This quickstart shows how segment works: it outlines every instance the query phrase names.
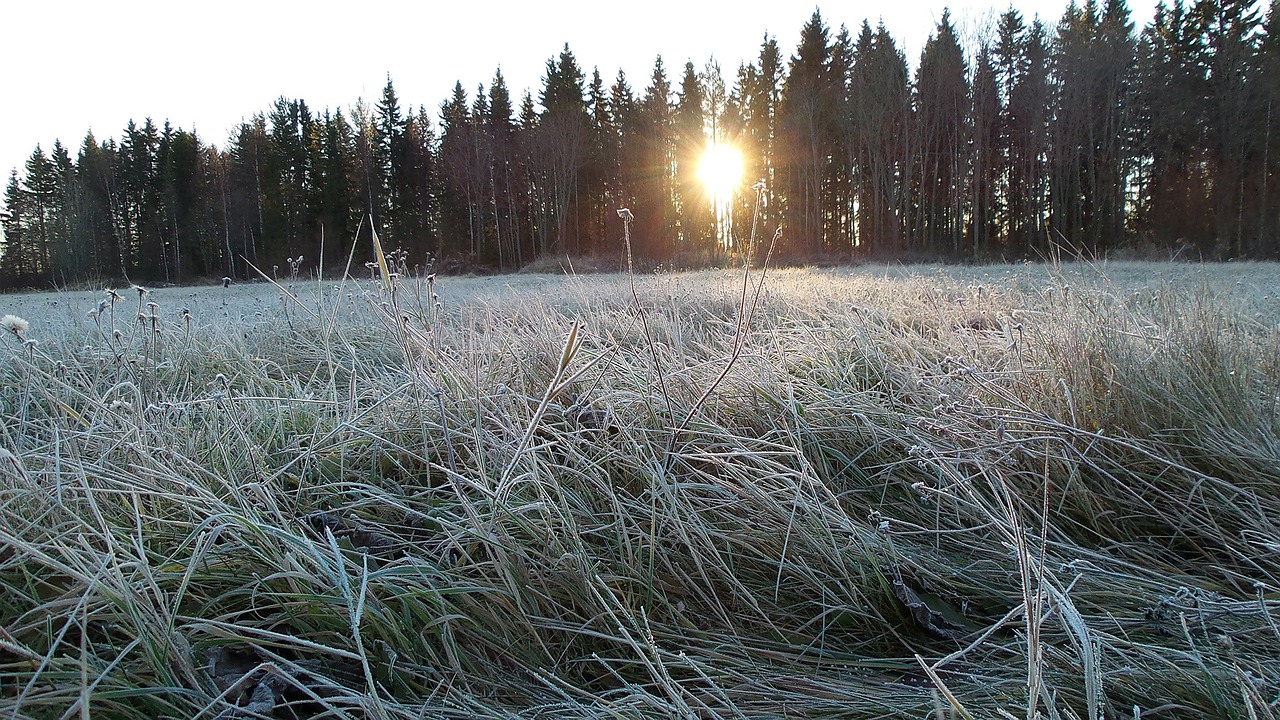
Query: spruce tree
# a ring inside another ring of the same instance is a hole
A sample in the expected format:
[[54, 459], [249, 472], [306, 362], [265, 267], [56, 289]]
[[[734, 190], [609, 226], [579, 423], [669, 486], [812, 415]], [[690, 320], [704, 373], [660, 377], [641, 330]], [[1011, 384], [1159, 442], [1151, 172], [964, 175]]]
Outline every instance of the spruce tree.
[[944, 11], [935, 31], [926, 42], [919, 65], [916, 86], [916, 103], [915, 184], [911, 185], [918, 210], [917, 223], [911, 231], [917, 247], [932, 255], [961, 256], [963, 240], [963, 188], [966, 175], [965, 127], [970, 105], [967, 65], [951, 24], [949, 12]]
[[673, 128], [675, 136], [676, 187], [680, 245], [680, 251], [696, 251], [706, 248], [711, 235], [710, 200], [698, 177], [698, 163], [706, 147], [706, 137], [704, 129], [704, 92], [692, 62], [686, 62], [673, 115]]
[[785, 163], [780, 169], [786, 229], [784, 251], [796, 258], [812, 256], [826, 249], [822, 232], [823, 197], [832, 147], [832, 109], [836, 89], [830, 78], [828, 63], [830, 47], [829, 30], [816, 9], [803, 28], [796, 54], [791, 57], [779, 109], [779, 126]]
[[548, 184], [550, 223], [554, 233], [549, 244], [544, 240], [543, 253], [552, 250], [574, 254], [581, 252], [579, 232], [581, 227], [576, 205], [581, 187], [582, 171], [587, 159], [589, 120], [585, 95], [584, 75], [567, 43], [558, 57], [547, 61], [541, 100], [543, 111], [538, 121], [539, 151], [537, 159]]

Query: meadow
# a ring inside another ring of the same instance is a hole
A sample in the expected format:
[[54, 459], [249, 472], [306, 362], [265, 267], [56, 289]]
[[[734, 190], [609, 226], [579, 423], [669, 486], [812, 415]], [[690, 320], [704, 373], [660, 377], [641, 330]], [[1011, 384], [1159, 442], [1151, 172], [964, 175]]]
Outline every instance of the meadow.
[[1270, 264], [1069, 263], [986, 267], [863, 267], [621, 275], [351, 278], [206, 287], [0, 296], [0, 315], [12, 315], [0, 340], [0, 713], [11, 718], [1202, 718], [1277, 718], [1280, 706], [1280, 268]]

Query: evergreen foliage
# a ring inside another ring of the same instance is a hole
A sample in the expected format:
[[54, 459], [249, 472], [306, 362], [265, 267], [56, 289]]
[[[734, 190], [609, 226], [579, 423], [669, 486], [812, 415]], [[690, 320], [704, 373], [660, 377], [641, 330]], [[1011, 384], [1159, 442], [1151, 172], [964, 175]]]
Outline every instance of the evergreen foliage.
[[[586, 255], [617, 263], [623, 251], [617, 208], [632, 209], [634, 254], [642, 264], [684, 263], [739, 251], [753, 216], [765, 230], [783, 226], [782, 256], [792, 261], [821, 258], [984, 260], [1103, 255], [1129, 246], [1168, 256], [1272, 258], [1280, 255], [1280, 183], [1276, 183], [1280, 47], [1275, 9], [1247, 0], [1177, 0], [1159, 5], [1149, 26], [1137, 31], [1124, 0], [1086, 1], [1047, 26], [1007, 9], [974, 47], [965, 47], [945, 11], [913, 68], [884, 24], [832, 29], [815, 9], [790, 56], [765, 34], [756, 58], [724, 76], [714, 59], [701, 69], [689, 60], [672, 77], [660, 56], [643, 85], [584, 70], [568, 46], [547, 61], [542, 87], [514, 98], [500, 69], [471, 95], [460, 81], [435, 115], [402, 102], [390, 78], [374, 102], [315, 112], [303, 100], [283, 97], [239, 125], [222, 147], [166, 122], [130, 122], [116, 140], [85, 136], [77, 151], [57, 142], [49, 152], [38, 147], [4, 184], [0, 281], [5, 287], [76, 283], [98, 278], [177, 283], [203, 278], [247, 277], [300, 256], [340, 266], [352, 241], [360, 263], [373, 253], [365, 225], [421, 265], [432, 255], [458, 268], [513, 270], [548, 255]], [[695, 174], [699, 157], [711, 140], [735, 145], [744, 154], [745, 185], [727, 212], [717, 210]]]

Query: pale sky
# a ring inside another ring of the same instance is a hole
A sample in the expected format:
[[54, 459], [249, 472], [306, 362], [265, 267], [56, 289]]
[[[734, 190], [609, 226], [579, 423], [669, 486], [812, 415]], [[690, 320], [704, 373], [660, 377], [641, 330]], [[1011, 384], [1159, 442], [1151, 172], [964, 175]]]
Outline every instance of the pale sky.
[[[488, 84], [500, 65], [516, 102], [526, 88], [537, 94], [545, 64], [567, 41], [588, 77], [595, 66], [610, 85], [621, 67], [637, 95], [645, 89], [656, 56], [660, 54], [675, 85], [687, 60], [700, 70], [713, 55], [731, 88], [739, 63], [756, 59], [765, 32], [777, 38], [786, 59], [794, 53], [800, 30], [816, 6], [791, 0], [720, 2], [657, 0], [613, 4], [596, 0], [406, 2], [387, 0], [359, 0], [340, 3], [288, 0], [3, 0], [0, 13], [0, 183], [40, 145], [48, 152], [59, 138], [74, 157], [88, 129], [100, 140], [119, 137], [130, 118], [196, 130], [203, 141], [222, 147], [239, 121], [268, 108], [279, 95], [305, 100], [313, 111], [350, 107], [360, 97], [375, 103], [389, 71], [405, 111], [423, 104], [434, 118], [459, 79], [471, 98], [478, 83]], [[990, 0], [841, 0], [817, 5], [833, 34], [845, 23], [855, 35], [863, 19], [883, 20], [914, 65], [924, 41], [948, 5], [963, 41], [973, 40], [980, 28], [994, 29], [994, 16], [1010, 5]], [[1027, 22], [1037, 15], [1048, 24], [1059, 19], [1068, 0], [1012, 0]], [[1150, 20], [1155, 0], [1130, 0], [1137, 28]]]

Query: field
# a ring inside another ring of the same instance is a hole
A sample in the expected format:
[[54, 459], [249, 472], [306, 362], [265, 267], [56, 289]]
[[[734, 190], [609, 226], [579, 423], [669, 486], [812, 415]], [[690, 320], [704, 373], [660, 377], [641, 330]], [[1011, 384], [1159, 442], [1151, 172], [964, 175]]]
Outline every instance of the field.
[[1280, 267], [1267, 264], [1111, 264], [887, 268], [662, 274], [322, 281], [187, 288], [0, 296], [0, 314], [19, 316], [0, 337], [0, 714], [15, 718], [927, 718], [1277, 718], [1280, 702]]

